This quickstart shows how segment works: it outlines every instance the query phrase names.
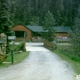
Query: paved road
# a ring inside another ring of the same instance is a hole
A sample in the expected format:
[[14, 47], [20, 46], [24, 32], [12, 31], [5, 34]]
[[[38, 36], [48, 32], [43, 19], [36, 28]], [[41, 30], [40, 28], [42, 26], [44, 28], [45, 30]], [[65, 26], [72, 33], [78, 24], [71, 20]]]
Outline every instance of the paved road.
[[22, 62], [22, 63], [12, 66], [8, 67], [9, 68], [4, 68], [0, 69], [0, 80], [74, 80], [74, 74], [75, 74], [70, 65], [66, 62], [60, 59], [57, 55], [52, 53], [52, 52], [47, 49], [41, 46], [44, 44], [40, 43], [35, 43], [37, 44], [31, 43], [27, 43], [26, 46], [27, 44], [26, 49], [31, 52], [30, 53], [29, 57]]

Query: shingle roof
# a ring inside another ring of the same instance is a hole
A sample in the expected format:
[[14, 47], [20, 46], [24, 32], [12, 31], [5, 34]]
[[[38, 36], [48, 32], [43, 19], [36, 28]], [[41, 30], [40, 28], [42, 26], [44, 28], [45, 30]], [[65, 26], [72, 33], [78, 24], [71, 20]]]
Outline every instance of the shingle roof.
[[[34, 32], [48, 32], [46, 31], [48, 30], [44, 31], [42, 26], [26, 26], [26, 28], [27, 28]], [[67, 32], [71, 31], [70, 27], [63, 27], [59, 26], [59, 27], [52, 26], [56, 31], [57, 32]]]
[[44, 32], [43, 28], [41, 27], [43, 26], [25, 26], [28, 28], [32, 31], [35, 32]]
[[67, 32], [71, 31], [71, 28], [69, 27], [55, 27], [53, 28], [57, 31], [55, 32]]

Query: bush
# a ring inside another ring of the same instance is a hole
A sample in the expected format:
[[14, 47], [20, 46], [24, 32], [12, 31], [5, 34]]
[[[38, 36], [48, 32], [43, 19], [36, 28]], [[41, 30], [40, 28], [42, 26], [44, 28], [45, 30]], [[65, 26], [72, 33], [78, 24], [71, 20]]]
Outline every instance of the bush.
[[70, 60], [79, 61], [80, 61], [78, 56], [73, 55], [75, 54], [69, 54], [71, 53], [64, 52], [67, 57], [68, 55], [68, 57], [72, 59]]
[[0, 59], [0, 64], [1, 66], [2, 62]]
[[67, 54], [68, 56], [69, 57], [73, 60], [79, 62], [80, 62], [80, 57], [73, 54], [69, 54], [71, 53]]
[[6, 55], [4, 54], [0, 54], [0, 64], [2, 64], [2, 63], [5, 59]]
[[73, 55], [73, 51], [70, 45], [58, 45], [58, 46], [57, 50], [61, 53], [65, 54], [67, 56], [72, 60], [79, 62], [80, 61], [80, 57], [74, 54]]
[[25, 42], [21, 42], [19, 45], [15, 45], [17, 44], [12, 45], [12, 49], [15, 51], [21, 51], [19, 50], [25, 51]]

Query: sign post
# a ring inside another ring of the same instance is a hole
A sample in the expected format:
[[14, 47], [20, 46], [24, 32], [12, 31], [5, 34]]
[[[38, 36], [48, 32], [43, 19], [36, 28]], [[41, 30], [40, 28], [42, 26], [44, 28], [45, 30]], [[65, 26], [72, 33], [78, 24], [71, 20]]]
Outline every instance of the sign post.
[[11, 50], [11, 62], [13, 65], [14, 61], [13, 50]]

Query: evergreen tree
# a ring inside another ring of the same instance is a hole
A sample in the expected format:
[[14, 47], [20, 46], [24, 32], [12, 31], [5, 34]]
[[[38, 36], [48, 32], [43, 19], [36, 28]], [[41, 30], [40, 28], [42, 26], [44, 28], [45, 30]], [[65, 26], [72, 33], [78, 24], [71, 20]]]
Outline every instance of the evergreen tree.
[[39, 25], [42, 25], [42, 21], [44, 20], [45, 13], [49, 10], [54, 16], [56, 20], [56, 25], [63, 26], [73, 26], [73, 21], [74, 23], [75, 18], [77, 15], [77, 11], [78, 7], [80, 4], [80, 0], [5, 0], [7, 1], [9, 5], [8, 6], [10, 11], [11, 9], [12, 16], [13, 14], [13, 19], [12, 19], [14, 23], [14, 25], [19, 24], [19, 23], [29, 25], [29, 24], [31, 21], [32, 17], [37, 16], [39, 17]]
[[74, 54], [80, 56], [80, 8], [79, 6], [78, 15], [75, 19], [75, 24], [74, 22], [75, 26], [74, 24], [73, 29], [71, 33], [71, 40], [73, 51]]
[[45, 34], [45, 38], [49, 41], [53, 41], [55, 36], [55, 31], [53, 26], [56, 24], [55, 17], [54, 19], [53, 14], [49, 11], [48, 11], [45, 16], [45, 18], [43, 22], [43, 27], [44, 25], [43, 29], [49, 31]]
[[7, 0], [0, 0], [0, 33], [3, 32], [7, 34], [7, 33], [10, 29], [11, 25], [10, 27], [11, 24], [10, 17], [10, 12], [8, 11]]
[[45, 29], [49, 29], [50, 27], [55, 25], [56, 23], [55, 19], [53, 15], [50, 11], [48, 11], [45, 16], [43, 23]]
[[2, 33], [2, 32], [6, 34], [7, 36], [6, 42], [7, 40], [6, 47], [6, 54], [10, 53], [9, 52], [9, 42], [8, 37], [9, 33], [11, 30], [11, 24], [10, 17], [10, 13], [8, 9], [7, 0], [0, 0], [0, 33]]
[[39, 17], [35, 16], [33, 16], [31, 21], [30, 24], [31, 25], [39, 25]]

